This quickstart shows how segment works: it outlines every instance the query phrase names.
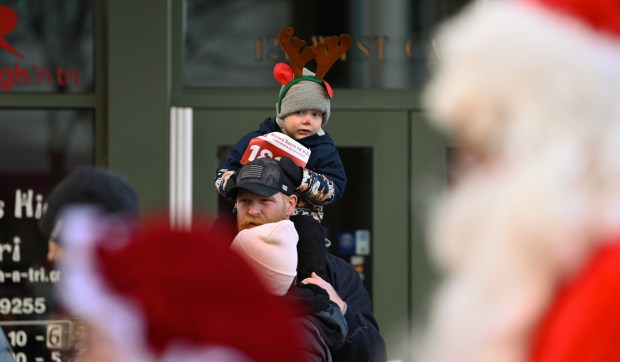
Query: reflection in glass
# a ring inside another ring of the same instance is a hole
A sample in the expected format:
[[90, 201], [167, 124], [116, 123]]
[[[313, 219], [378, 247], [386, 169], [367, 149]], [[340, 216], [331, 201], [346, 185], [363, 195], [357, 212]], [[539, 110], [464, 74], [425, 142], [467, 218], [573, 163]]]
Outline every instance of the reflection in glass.
[[89, 110], [7, 110], [0, 110], [0, 178], [4, 178], [12, 175], [37, 175], [63, 176], [78, 165], [87, 163], [91, 164], [94, 160], [94, 112]]
[[0, 243], [12, 241], [16, 235], [22, 240], [19, 258], [1, 261], [3, 270], [9, 270], [26, 268], [44, 258], [47, 248], [46, 240], [42, 240], [36, 225], [36, 219], [40, 217], [42, 200], [54, 185], [79, 164], [92, 164], [94, 160], [94, 113], [89, 110], [0, 110], [0, 228]]
[[39, 1], [9, 0], [3, 2], [4, 7], [0, 8], [1, 19], [13, 18], [17, 22], [15, 28], [3, 37], [16, 52], [12, 52], [6, 47], [0, 47], [0, 92], [68, 93], [89, 92], [94, 91], [94, 44], [92, 0], [53, 0]]
[[[373, 221], [373, 187], [372, 176], [374, 171], [372, 147], [338, 147], [338, 151], [346, 171], [348, 182], [343, 198], [336, 203], [325, 206], [323, 224], [327, 238], [332, 242], [329, 249], [331, 253], [340, 257], [354, 265], [362, 278], [365, 286], [372, 296], [373, 270], [373, 242], [387, 242], [383, 240], [377, 241], [374, 237], [372, 225]], [[342, 252], [342, 235], [349, 233], [354, 234], [361, 231], [367, 231], [369, 238], [369, 249], [368, 253], [361, 252], [358, 238], [355, 238], [358, 245], [349, 252]]]
[[[11, 308], [0, 312], [0, 324], [7, 333], [22, 333], [23, 343], [13, 344], [14, 353], [21, 357], [17, 360], [31, 361], [55, 354], [62, 354], [63, 358], [69, 358], [67, 343], [61, 343], [59, 338], [69, 332], [68, 323], [59, 321], [66, 318], [58, 308], [55, 288], [60, 278], [60, 271], [46, 259], [47, 241], [38, 229], [37, 222], [44, 210], [43, 202], [51, 189], [77, 165], [94, 163], [94, 112], [90, 110], [0, 110], [0, 269], [1, 301], [5, 307], [10, 302]], [[47, 340], [42, 342], [34, 336], [46, 336]]]
[[[432, 45], [433, 28], [441, 20], [459, 10], [469, 0], [385, 0], [316, 1], [272, 0], [257, 2], [245, 0], [232, 0], [224, 2], [212, 0], [185, 0], [184, 85], [188, 87], [216, 87], [275, 88], [280, 85], [273, 79], [272, 70], [276, 62], [286, 61], [278, 41], [278, 33], [285, 26], [294, 26], [296, 36], [311, 43], [317, 42], [321, 37], [347, 33], [353, 37], [353, 45], [344, 58], [332, 67], [325, 79], [336, 88], [377, 89], [404, 89], [421, 87], [427, 78], [426, 64], [429, 57], [437, 55]], [[307, 67], [313, 70], [315, 65], [311, 64]]]

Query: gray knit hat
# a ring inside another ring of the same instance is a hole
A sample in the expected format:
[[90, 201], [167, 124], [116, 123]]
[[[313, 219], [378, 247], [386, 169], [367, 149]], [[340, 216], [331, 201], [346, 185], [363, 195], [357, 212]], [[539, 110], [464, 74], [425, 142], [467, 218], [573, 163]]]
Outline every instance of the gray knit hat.
[[[284, 126], [283, 121], [284, 117], [292, 113], [302, 110], [314, 109], [323, 112], [323, 118], [322, 125], [326, 124], [330, 116], [331, 99], [329, 97], [322, 80], [314, 77], [314, 73], [304, 67], [304, 77], [296, 79], [303, 79], [291, 85], [286, 85], [282, 86], [280, 93], [279, 101], [276, 105], [277, 116], [276, 121], [281, 128]], [[324, 135], [322, 128], [318, 132], [319, 135]]]

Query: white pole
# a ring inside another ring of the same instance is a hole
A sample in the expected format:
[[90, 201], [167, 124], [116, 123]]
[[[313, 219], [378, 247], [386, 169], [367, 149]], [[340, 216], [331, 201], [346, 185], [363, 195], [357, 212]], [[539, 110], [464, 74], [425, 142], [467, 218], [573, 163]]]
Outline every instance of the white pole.
[[172, 226], [177, 227], [187, 228], [191, 227], [192, 211], [192, 162], [193, 144], [192, 140], [193, 136], [193, 113], [191, 108], [171, 107], [170, 150], [170, 221]]

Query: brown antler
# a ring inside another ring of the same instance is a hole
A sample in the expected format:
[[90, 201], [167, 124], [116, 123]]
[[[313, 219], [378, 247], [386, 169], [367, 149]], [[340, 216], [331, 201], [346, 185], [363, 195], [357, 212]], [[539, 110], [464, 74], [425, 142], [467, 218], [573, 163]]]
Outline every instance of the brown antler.
[[314, 52], [317, 65], [315, 76], [320, 79], [324, 79], [323, 78], [331, 67], [337, 60], [341, 56], [349, 49], [352, 44], [352, 40], [350, 36], [346, 34], [341, 34], [340, 37], [334, 36], [326, 37], [323, 43], [319, 43], [309, 48]]
[[291, 36], [295, 30], [291, 27], [286, 27], [281, 30], [279, 36], [281, 44], [289, 58], [292, 70], [295, 78], [302, 76], [304, 65], [309, 61], [315, 57], [315, 53], [308, 47], [306, 47], [307, 42], [296, 37]]

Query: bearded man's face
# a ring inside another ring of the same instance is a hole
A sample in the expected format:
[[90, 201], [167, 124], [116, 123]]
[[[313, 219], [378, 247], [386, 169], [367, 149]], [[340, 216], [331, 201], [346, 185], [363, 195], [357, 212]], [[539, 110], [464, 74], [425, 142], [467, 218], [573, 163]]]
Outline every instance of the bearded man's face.
[[277, 193], [271, 196], [261, 196], [244, 189], [239, 189], [237, 193], [236, 205], [237, 211], [237, 223], [238, 231], [267, 223], [280, 221], [287, 219], [293, 212], [297, 200], [295, 196], [288, 196], [281, 193]]

